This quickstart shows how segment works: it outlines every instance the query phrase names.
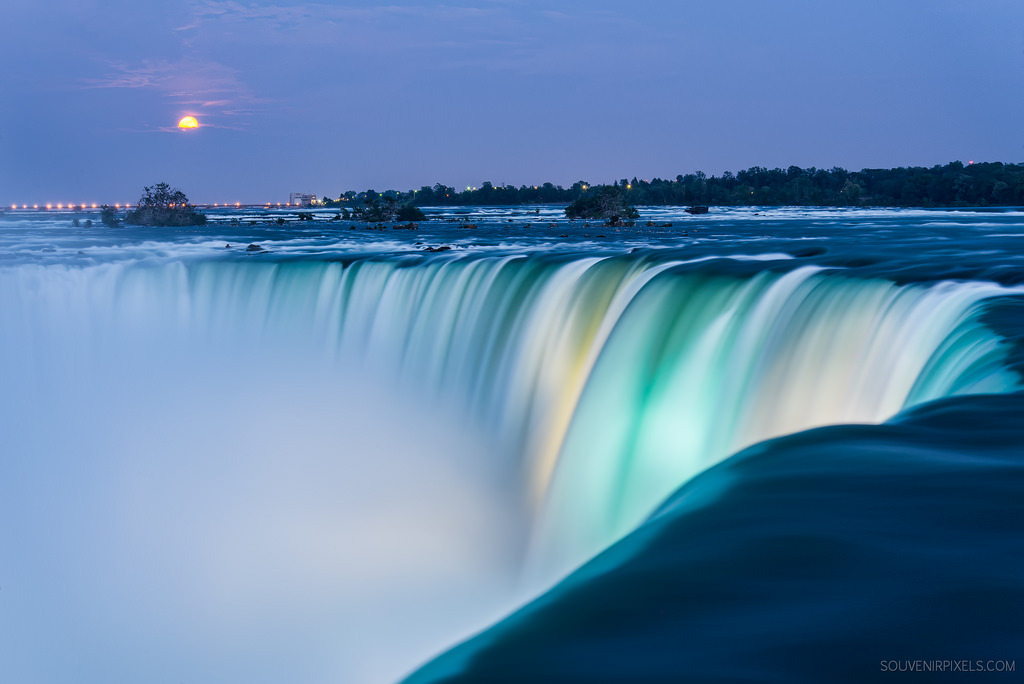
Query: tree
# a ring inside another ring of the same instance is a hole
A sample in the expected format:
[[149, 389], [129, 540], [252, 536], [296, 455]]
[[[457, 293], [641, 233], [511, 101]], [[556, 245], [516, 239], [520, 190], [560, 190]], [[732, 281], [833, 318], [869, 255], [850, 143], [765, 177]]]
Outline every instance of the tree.
[[137, 203], [136, 208], [126, 214], [125, 223], [148, 226], [178, 226], [201, 225], [206, 223], [206, 215], [198, 212], [181, 190], [171, 188], [167, 183], [162, 182], [144, 188], [144, 193]]
[[104, 204], [101, 208], [100, 220], [103, 224], [109, 227], [117, 227], [120, 223], [114, 208]]

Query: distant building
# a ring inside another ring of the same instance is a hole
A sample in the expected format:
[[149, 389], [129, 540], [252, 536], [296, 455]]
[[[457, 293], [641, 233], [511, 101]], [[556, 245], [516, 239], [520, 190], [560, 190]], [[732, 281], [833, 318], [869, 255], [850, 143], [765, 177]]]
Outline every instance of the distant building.
[[289, 198], [289, 204], [296, 205], [300, 207], [307, 207], [317, 203], [317, 197], [315, 194], [295, 193], [290, 193]]

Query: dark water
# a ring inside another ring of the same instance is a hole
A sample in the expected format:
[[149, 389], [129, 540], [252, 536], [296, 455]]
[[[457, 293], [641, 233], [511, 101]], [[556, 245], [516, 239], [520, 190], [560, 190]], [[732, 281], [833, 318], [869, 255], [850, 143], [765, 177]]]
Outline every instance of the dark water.
[[287, 212], [214, 211], [203, 229], [105, 228], [72, 225], [73, 214], [14, 211], [0, 218], [0, 420], [4, 473], [0, 485], [0, 679], [14, 681], [394, 681], [474, 633], [480, 634], [420, 670], [413, 681], [855, 681], [892, 676], [907, 660], [1014, 661], [1021, 638], [1021, 488], [1024, 346], [1024, 212], [736, 208], [693, 217], [678, 208], [645, 209], [636, 227], [619, 229], [564, 220], [558, 207], [439, 209], [412, 231], [329, 220], [334, 211], [302, 224]]

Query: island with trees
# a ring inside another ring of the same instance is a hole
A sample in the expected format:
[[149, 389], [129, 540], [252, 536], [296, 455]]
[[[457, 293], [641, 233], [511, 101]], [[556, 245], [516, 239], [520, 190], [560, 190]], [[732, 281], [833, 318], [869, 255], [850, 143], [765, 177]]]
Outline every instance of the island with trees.
[[[131, 225], [173, 227], [204, 225], [207, 219], [205, 214], [199, 212], [182, 191], [171, 187], [164, 181], [151, 186], [145, 187], [142, 195], [134, 208], [125, 215], [124, 222]], [[108, 223], [109, 206], [105, 206], [101, 215], [104, 223]]]
[[621, 226], [628, 220], [639, 218], [639, 213], [636, 208], [629, 203], [625, 190], [617, 185], [602, 187], [588, 194], [584, 193], [565, 208], [566, 216], [570, 219], [597, 219], [606, 221], [609, 226]]

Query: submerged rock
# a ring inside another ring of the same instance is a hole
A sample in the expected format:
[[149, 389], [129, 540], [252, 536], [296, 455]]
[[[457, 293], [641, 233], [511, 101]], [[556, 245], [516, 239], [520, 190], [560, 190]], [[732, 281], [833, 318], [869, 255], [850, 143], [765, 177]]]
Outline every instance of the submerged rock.
[[266, 250], [259, 245], [254, 243], [247, 245], [246, 252], [262, 252]]
[[707, 214], [709, 211], [709, 207], [704, 205], [699, 205], [693, 206], [684, 210], [688, 213], [696, 215], [697, 214]]

